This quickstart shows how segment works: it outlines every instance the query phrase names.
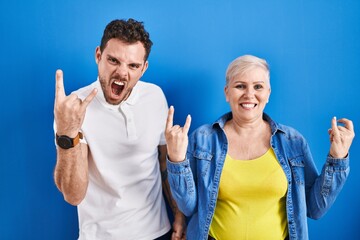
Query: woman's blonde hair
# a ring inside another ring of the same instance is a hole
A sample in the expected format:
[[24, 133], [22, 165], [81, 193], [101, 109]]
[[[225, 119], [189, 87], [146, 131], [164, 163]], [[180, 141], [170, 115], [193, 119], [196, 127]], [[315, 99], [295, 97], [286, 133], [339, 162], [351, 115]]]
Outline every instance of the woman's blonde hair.
[[237, 58], [230, 63], [226, 71], [226, 86], [229, 84], [230, 80], [237, 76], [241, 75], [252, 69], [256, 68], [260, 68], [264, 70], [267, 74], [269, 87], [270, 87], [270, 72], [268, 63], [265, 60], [252, 55], [244, 55]]

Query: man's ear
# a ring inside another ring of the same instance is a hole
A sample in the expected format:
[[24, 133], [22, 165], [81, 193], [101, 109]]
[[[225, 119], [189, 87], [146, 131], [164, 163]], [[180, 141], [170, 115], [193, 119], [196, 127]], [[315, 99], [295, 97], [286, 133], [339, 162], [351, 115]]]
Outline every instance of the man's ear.
[[148, 61], [145, 61], [144, 66], [142, 70], [142, 76], [146, 71], [147, 70], [149, 63], [148, 65]]
[[95, 60], [97, 64], [98, 64], [101, 58], [101, 51], [99, 45], [97, 48], [96, 46], [95, 53]]

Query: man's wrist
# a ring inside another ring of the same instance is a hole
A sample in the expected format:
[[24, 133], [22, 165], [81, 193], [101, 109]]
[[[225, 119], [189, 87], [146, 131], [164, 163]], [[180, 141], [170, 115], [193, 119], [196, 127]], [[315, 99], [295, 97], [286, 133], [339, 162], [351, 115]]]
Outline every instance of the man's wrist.
[[77, 132], [79, 133], [73, 138], [66, 135], [58, 135], [60, 134], [56, 133], [56, 142], [59, 147], [63, 149], [69, 149], [74, 147], [80, 143], [80, 139], [84, 138], [83, 137], [83, 135], [81, 132]]

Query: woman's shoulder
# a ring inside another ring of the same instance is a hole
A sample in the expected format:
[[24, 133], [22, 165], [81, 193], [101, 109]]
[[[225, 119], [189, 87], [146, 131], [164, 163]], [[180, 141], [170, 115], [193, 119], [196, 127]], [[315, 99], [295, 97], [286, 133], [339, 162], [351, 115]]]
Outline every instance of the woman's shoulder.
[[279, 130], [284, 133], [287, 138], [292, 139], [303, 139], [305, 140], [304, 136], [296, 129], [294, 127], [279, 123], [277, 123], [278, 129]]
[[204, 124], [195, 129], [192, 133], [194, 135], [209, 135], [213, 133], [214, 133], [213, 124]]
[[265, 114], [264, 113], [264, 118], [270, 125], [272, 133], [281, 133], [290, 138], [296, 137], [295, 138], [300, 137], [298, 138], [303, 138], [302, 134], [296, 129], [294, 127], [280, 123], [277, 122], [272, 119], [269, 115]]

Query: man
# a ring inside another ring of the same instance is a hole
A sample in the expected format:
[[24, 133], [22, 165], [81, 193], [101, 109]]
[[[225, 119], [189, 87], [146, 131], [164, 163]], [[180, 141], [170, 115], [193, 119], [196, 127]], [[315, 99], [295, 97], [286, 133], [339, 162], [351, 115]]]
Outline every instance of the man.
[[[56, 90], [54, 111], [55, 119], [54, 129], [56, 133], [57, 153], [57, 161], [54, 174], [55, 183], [68, 203], [78, 206], [79, 224], [79, 239], [170, 239], [184, 238], [184, 217], [177, 209], [175, 203], [171, 198], [166, 176], [166, 149], [164, 132], [168, 107], [164, 94], [156, 85], [139, 81], [148, 67], [148, 58], [152, 44], [148, 33], [141, 22], [130, 20], [114, 20], [106, 26], [100, 45], [96, 48], [95, 59], [98, 66], [98, 80], [66, 97], [63, 82], [63, 74], [61, 70], [56, 71]], [[174, 213], [173, 233], [169, 232], [170, 226], [162, 193], [162, 185]]]

